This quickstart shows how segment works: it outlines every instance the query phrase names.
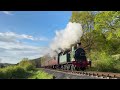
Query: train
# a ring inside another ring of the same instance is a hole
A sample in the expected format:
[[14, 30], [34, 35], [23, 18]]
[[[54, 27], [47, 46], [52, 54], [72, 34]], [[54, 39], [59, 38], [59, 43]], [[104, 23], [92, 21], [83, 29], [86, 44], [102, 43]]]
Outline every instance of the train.
[[[91, 67], [91, 61], [86, 58], [86, 55], [84, 49], [80, 48], [79, 47], [79, 51], [77, 47], [77, 45], [80, 43], [75, 43], [77, 44], [73, 44], [70, 49], [66, 49], [65, 51], [60, 51], [62, 52], [57, 53], [57, 55], [52, 58], [48, 56], [42, 58], [44, 59], [41, 59], [41, 67], [44, 68], [61, 69], [66, 70], [77, 70], [77, 71], [81, 70], [83, 71], [90, 67]], [[79, 52], [78, 55], [81, 59], [76, 59], [75, 57], [77, 49]]]

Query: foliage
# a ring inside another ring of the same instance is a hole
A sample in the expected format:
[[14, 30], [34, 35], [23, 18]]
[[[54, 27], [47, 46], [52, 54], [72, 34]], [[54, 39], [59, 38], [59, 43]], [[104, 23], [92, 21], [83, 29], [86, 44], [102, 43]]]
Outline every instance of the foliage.
[[28, 79], [26, 78], [31, 79], [52, 79], [53, 77], [53, 76], [46, 73], [44, 71], [35, 69], [30, 71], [25, 70], [24, 68], [17, 65], [15, 66], [9, 66], [4, 68], [0, 68], [0, 79], [24, 79], [22, 78], [26, 79], [24, 78]]
[[0, 68], [0, 78], [3, 79], [16, 79], [29, 78], [30, 77], [34, 79], [51, 79], [52, 77], [52, 75], [50, 75], [40, 70], [37, 70], [35, 67], [35, 65], [33, 61], [32, 62], [27, 59], [23, 59], [19, 64], [12, 66], [8, 66], [4, 68]]
[[94, 22], [94, 18], [95, 16], [93, 12], [87, 11], [83, 11], [81, 12], [74, 12], [73, 11], [72, 16], [70, 20], [72, 22], [76, 22], [81, 24], [83, 29], [83, 35], [81, 39], [82, 44], [86, 50], [86, 52], [88, 52], [89, 53], [91, 49], [93, 42], [93, 38], [94, 38], [91, 32], [93, 31], [94, 27], [93, 26]]
[[83, 35], [81, 39], [82, 46], [83, 46], [86, 51], [88, 57], [92, 60], [93, 64], [92, 64], [95, 69], [99, 71], [111, 71], [115, 72], [120, 71], [119, 58], [116, 59], [111, 56], [120, 54], [120, 11], [97, 11], [99, 12], [91, 11], [83, 11], [81, 12], [72, 12], [72, 15], [70, 21], [72, 22], [76, 22], [81, 24], [82, 25], [84, 34]]
[[14, 79], [21, 78], [25, 78], [28, 73], [28, 72], [23, 69], [22, 67], [18, 66], [7, 66], [9, 67], [1, 68], [0, 71], [0, 78], [7, 79]]
[[53, 77], [53, 76], [48, 74], [41, 70], [40, 70], [38, 71], [37, 71], [31, 74], [32, 75], [28, 78], [31, 79], [52, 79]]
[[35, 63], [32, 62], [27, 59], [23, 59], [19, 64], [19, 66], [23, 67], [24, 69], [28, 71], [36, 69], [35, 68]]
[[93, 65], [94, 63], [93, 67], [96, 67], [96, 70], [99, 71], [106, 71], [110, 72], [108, 71], [114, 72], [116, 70], [114, 66], [116, 66], [117, 62], [109, 55], [103, 51], [102, 52], [92, 53], [91, 54], [91, 58], [93, 61]]
[[94, 26], [96, 33], [100, 32], [98, 33], [101, 34], [96, 37], [97, 39], [98, 37], [100, 38], [95, 41], [97, 42], [99, 41], [100, 43], [99, 39], [104, 40], [101, 42], [104, 42], [105, 48], [103, 48], [109, 50], [107, 51], [111, 53], [108, 54], [116, 54], [120, 52], [120, 48], [119, 50], [120, 46], [119, 47], [120, 43], [120, 34], [119, 36], [120, 32], [120, 12], [118, 11], [103, 11], [103, 12], [96, 14], [94, 21], [95, 22]]

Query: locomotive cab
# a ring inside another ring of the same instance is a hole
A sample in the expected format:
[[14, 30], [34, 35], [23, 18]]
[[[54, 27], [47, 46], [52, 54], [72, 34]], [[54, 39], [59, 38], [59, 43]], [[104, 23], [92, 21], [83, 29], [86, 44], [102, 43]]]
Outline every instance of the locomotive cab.
[[74, 57], [75, 61], [74, 60], [73, 65], [78, 69], [76, 70], [82, 69], [80, 70], [85, 70], [88, 65], [87, 59], [85, 53], [84, 49], [81, 47], [81, 43], [78, 43], [76, 49], [74, 53]]
[[75, 60], [80, 62], [83, 61], [87, 61], [85, 53], [85, 50], [81, 47], [81, 43], [79, 44], [77, 44], [77, 49], [75, 51], [75, 57], [74, 55]]

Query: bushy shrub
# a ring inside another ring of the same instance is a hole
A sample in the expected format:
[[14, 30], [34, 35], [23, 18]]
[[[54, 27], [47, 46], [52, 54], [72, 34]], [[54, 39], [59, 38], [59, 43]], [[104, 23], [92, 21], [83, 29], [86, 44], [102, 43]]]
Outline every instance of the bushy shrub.
[[35, 65], [31, 62], [28, 60], [22, 60], [19, 64], [19, 66], [23, 67], [24, 69], [28, 71], [33, 70], [35, 69]]
[[36, 69], [35, 68], [35, 64], [34, 63], [29, 61], [30, 60], [22, 60], [19, 64], [12, 66], [8, 66], [4, 68], [0, 68], [0, 79], [13, 79], [28, 78], [29, 76], [33, 76], [31, 77], [33, 78], [37, 79], [35, 78], [42, 79], [48, 79], [52, 78], [52, 76], [42, 71], [40, 71]]
[[14, 67], [13, 68], [11, 71], [13, 72], [11, 72], [12, 74], [11, 78], [25, 78], [27, 74], [27, 70], [26, 72], [22, 67], [18, 66]]
[[24, 68], [26, 69], [24, 70], [30, 71], [35, 69], [35, 67], [31, 64], [26, 65]]
[[27, 74], [27, 70], [26, 72], [22, 67], [18, 66], [10, 66], [0, 69], [0, 78], [7, 79], [12, 79], [21, 78], [25, 78], [28, 73]]
[[95, 52], [95, 53], [93, 52], [92, 51], [90, 56], [92, 61], [93, 59], [93, 63], [92, 63], [98, 72], [99, 71], [109, 71], [107, 72], [111, 71], [109, 72], [115, 72], [116, 68], [115, 70], [116, 63], [117, 64], [115, 60], [113, 59], [115, 58], [113, 58], [105, 52], [103, 51], [101, 52]]
[[0, 79], [4, 78], [4, 73], [2, 69], [0, 67]]

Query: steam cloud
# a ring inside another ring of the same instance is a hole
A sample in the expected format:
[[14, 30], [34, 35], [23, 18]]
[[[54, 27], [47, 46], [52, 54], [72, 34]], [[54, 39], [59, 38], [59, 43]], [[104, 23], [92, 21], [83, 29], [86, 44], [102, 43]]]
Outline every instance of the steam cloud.
[[81, 24], [77, 23], [73, 22], [75, 23], [69, 22], [66, 27], [65, 29], [58, 31], [56, 31], [56, 35], [52, 42], [51, 41], [50, 48], [54, 51], [60, 52], [59, 51], [60, 49], [64, 49], [63, 50], [70, 48], [70, 45], [76, 43], [78, 41], [80, 41], [80, 39], [83, 33]]

